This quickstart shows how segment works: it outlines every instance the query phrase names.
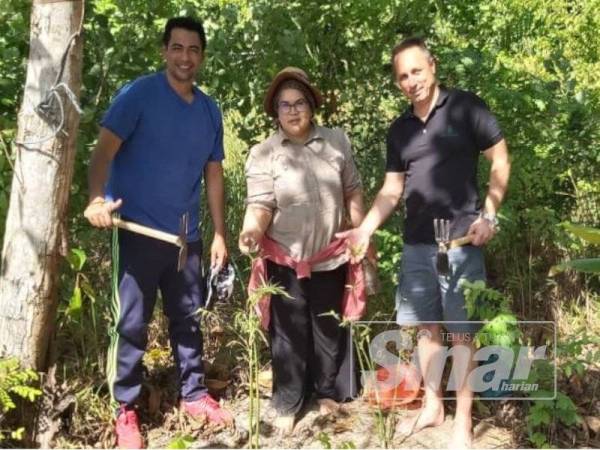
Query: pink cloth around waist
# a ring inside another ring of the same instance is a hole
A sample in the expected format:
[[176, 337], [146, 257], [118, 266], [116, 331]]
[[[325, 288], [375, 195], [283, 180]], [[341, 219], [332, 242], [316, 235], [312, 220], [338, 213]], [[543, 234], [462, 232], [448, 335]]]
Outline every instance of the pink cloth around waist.
[[[269, 260], [277, 264], [295, 269], [298, 279], [310, 278], [312, 266], [344, 253], [346, 249], [345, 239], [333, 240], [329, 245], [307, 260], [298, 261], [289, 256], [279, 244], [265, 236], [260, 245], [261, 249], [260, 256], [253, 261], [248, 288], [248, 294], [251, 295], [264, 284], [268, 281], [267, 266], [266, 261]], [[348, 265], [345, 289], [341, 309], [344, 319], [351, 320], [358, 320], [363, 316], [366, 310], [366, 295], [364, 274], [362, 263]], [[260, 319], [262, 327], [267, 331], [270, 321], [270, 293], [260, 298], [254, 308]]]

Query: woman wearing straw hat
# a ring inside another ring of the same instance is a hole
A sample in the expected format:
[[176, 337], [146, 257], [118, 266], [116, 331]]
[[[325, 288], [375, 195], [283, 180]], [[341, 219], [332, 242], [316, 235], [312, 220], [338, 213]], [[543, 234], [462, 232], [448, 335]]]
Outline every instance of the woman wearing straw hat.
[[[313, 392], [323, 414], [339, 410], [339, 403], [353, 397], [357, 388], [356, 377], [350, 365], [352, 346], [347, 329], [340, 327], [338, 318], [326, 313], [333, 311], [340, 317], [358, 318], [364, 311], [364, 287], [360, 266], [349, 266], [345, 242], [335, 240], [334, 235], [343, 228], [347, 217], [353, 226], [359, 225], [364, 215], [362, 188], [347, 136], [342, 130], [325, 128], [314, 124], [314, 113], [322, 103], [322, 96], [303, 70], [289, 66], [277, 74], [268, 87], [264, 101], [265, 112], [276, 121], [278, 130], [263, 142], [252, 148], [246, 166], [248, 194], [247, 209], [239, 242], [242, 253], [262, 250], [253, 267], [250, 290], [264, 277], [284, 288], [291, 298], [275, 295], [260, 302], [258, 310], [263, 326], [268, 329], [271, 340], [273, 379], [272, 405], [279, 415], [275, 424], [284, 434], [293, 431], [295, 418]], [[349, 283], [354, 288], [349, 296], [345, 288]]]

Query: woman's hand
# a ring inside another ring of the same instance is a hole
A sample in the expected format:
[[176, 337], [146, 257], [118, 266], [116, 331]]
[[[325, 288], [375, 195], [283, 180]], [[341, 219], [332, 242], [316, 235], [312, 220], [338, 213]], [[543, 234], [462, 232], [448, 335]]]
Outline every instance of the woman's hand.
[[271, 221], [272, 217], [271, 211], [261, 207], [256, 207], [250, 204], [246, 211], [238, 242], [239, 248], [242, 253], [248, 255], [258, 251], [258, 246], [262, 239]]
[[263, 233], [256, 229], [246, 229], [248, 230], [243, 230], [240, 234], [238, 243], [240, 251], [244, 254], [248, 255], [252, 253], [256, 253], [258, 250], [258, 244], [262, 238]]

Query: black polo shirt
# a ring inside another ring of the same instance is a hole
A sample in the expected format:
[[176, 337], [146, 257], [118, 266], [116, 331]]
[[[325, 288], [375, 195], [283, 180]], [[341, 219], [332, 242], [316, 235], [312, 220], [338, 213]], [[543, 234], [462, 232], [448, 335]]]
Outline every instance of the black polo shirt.
[[448, 90], [441, 87], [436, 104], [426, 122], [422, 122], [413, 112], [411, 107], [391, 124], [387, 139], [387, 155], [386, 172], [401, 172], [405, 174], [404, 197], [406, 209], [406, 217], [404, 227], [404, 239], [406, 243], [434, 243], [433, 218], [451, 219], [451, 240], [466, 235], [470, 225], [478, 216], [481, 206], [477, 183], [478, 155], [500, 141], [503, 137], [498, 123], [482, 99], [472, 93], [452, 89]]

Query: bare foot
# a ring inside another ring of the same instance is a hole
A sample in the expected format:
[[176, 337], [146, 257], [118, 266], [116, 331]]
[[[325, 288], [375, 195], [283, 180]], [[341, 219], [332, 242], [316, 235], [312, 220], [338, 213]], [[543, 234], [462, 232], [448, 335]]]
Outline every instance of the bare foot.
[[472, 448], [473, 443], [473, 439], [472, 424], [471, 419], [457, 419], [455, 418], [452, 431], [452, 435], [448, 445], [448, 449], [468, 449]]
[[294, 428], [295, 416], [293, 415], [287, 416], [283, 416], [281, 415], [276, 417], [273, 424], [277, 431], [280, 436], [290, 436]]
[[434, 402], [426, 403], [420, 411], [415, 415], [400, 422], [396, 428], [396, 432], [399, 436], [406, 437], [423, 429], [429, 427], [436, 427], [441, 425], [444, 421], [444, 413], [443, 404], [440, 400], [439, 402]]
[[319, 405], [319, 411], [321, 415], [335, 414], [340, 411], [341, 405], [333, 400], [329, 398], [322, 398], [316, 400]]

